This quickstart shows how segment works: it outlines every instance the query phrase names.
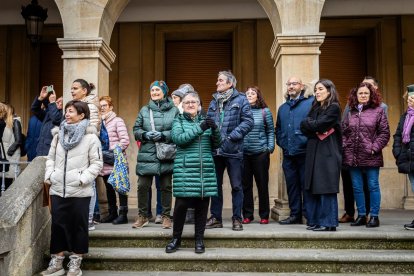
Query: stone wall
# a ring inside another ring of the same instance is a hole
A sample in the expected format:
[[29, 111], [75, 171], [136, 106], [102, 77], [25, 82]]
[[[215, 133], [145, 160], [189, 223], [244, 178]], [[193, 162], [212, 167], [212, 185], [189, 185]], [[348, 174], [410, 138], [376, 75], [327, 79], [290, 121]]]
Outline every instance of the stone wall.
[[10, 276], [19, 275], [32, 275], [41, 269], [43, 264], [44, 253], [49, 249], [50, 231], [50, 223], [51, 219], [48, 208], [42, 207], [43, 199], [42, 186], [45, 169], [45, 157], [38, 157], [27, 167], [0, 199], [0, 275], [6, 275]]

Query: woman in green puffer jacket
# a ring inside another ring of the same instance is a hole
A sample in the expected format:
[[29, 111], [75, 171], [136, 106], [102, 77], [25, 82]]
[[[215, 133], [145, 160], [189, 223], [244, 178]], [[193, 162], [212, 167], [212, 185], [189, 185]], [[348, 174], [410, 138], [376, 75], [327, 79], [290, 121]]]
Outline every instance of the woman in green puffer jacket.
[[[137, 158], [136, 173], [138, 176], [138, 186], [137, 190], [138, 198], [138, 218], [132, 227], [139, 229], [149, 224], [147, 203], [148, 201], [148, 193], [151, 188], [153, 176], [160, 176], [162, 213], [162, 228], [167, 229], [171, 228], [171, 221], [170, 217], [172, 194], [172, 182], [173, 160], [158, 160], [156, 153], [156, 142], [172, 143], [171, 134], [172, 124], [174, 119], [179, 112], [177, 108], [175, 107], [171, 98], [167, 97], [168, 87], [164, 81], [154, 81], [150, 86], [150, 90], [151, 98], [148, 104], [141, 109], [139, 113], [133, 128], [133, 132], [136, 140], [141, 142], [141, 146]], [[155, 129], [155, 131], [152, 130], [150, 115], [150, 110], [152, 111]]]
[[208, 118], [206, 119], [198, 114], [198, 110], [200, 103], [200, 99], [196, 91], [191, 91], [186, 94], [182, 100], [184, 112], [174, 120], [172, 132], [172, 140], [177, 146], [176, 160], [174, 160], [173, 187], [173, 194], [176, 198], [174, 210], [174, 215], [173, 238], [166, 247], [166, 252], [169, 253], [175, 252], [180, 246], [182, 233], [188, 207], [195, 207], [195, 253], [204, 253], [205, 249], [203, 241], [209, 203], [210, 197], [217, 196], [218, 192], [216, 176], [214, 163], [212, 155], [212, 150], [219, 147], [221, 142], [221, 135], [213, 119]]

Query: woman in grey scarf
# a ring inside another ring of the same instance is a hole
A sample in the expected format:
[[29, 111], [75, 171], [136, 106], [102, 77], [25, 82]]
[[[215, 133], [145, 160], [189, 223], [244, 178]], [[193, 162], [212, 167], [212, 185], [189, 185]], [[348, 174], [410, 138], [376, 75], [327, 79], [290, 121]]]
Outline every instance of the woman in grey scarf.
[[64, 270], [62, 265], [64, 258], [64, 251], [73, 252], [68, 266], [70, 275], [81, 275], [80, 267], [82, 259], [82, 255], [88, 253], [88, 217], [90, 200], [93, 193], [92, 184], [103, 166], [101, 144], [97, 135], [96, 127], [89, 125], [90, 112], [87, 103], [79, 101], [69, 101], [65, 107], [65, 120], [57, 127], [52, 130], [53, 139], [46, 163], [45, 182], [50, 185], [51, 212], [52, 218], [50, 252], [52, 258], [47, 269], [41, 275], [64, 275]]

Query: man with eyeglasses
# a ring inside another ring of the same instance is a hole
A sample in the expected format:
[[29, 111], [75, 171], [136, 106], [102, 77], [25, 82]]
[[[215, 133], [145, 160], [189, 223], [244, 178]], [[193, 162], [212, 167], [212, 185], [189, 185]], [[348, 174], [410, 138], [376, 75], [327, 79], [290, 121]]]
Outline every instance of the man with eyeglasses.
[[222, 139], [222, 143], [220, 147], [213, 152], [218, 188], [218, 197], [212, 197], [210, 209], [211, 215], [206, 224], [206, 229], [219, 228], [223, 227], [222, 220], [223, 198], [222, 186], [223, 182], [223, 175], [226, 168], [229, 176], [232, 190], [232, 206], [233, 210], [232, 221], [232, 230], [237, 231], [243, 230], [242, 221], [243, 191], [242, 183], [243, 161], [243, 141], [246, 134], [250, 132], [254, 125], [253, 115], [247, 97], [236, 90], [236, 77], [229, 71], [221, 71], [218, 75], [217, 84], [217, 93], [213, 94], [213, 99], [209, 105], [207, 117], [213, 119], [216, 125], [219, 127]]
[[284, 172], [286, 183], [290, 212], [290, 216], [278, 222], [283, 225], [292, 224], [302, 224], [302, 215], [306, 216], [306, 198], [304, 190], [305, 158], [307, 139], [300, 130], [300, 124], [306, 117], [311, 108], [314, 98], [312, 88], [307, 90], [299, 77], [290, 77], [286, 83], [287, 89], [285, 94], [286, 102], [279, 107], [275, 131], [277, 144], [283, 151], [283, 158], [282, 167]]

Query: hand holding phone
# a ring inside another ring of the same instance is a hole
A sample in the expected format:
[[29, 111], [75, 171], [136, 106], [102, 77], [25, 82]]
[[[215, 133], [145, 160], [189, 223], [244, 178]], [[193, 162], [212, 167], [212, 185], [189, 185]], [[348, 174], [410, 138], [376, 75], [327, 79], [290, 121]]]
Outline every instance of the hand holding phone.
[[46, 88], [48, 94], [53, 93], [54, 90], [53, 85], [51, 85], [47, 86], [47, 90]]

